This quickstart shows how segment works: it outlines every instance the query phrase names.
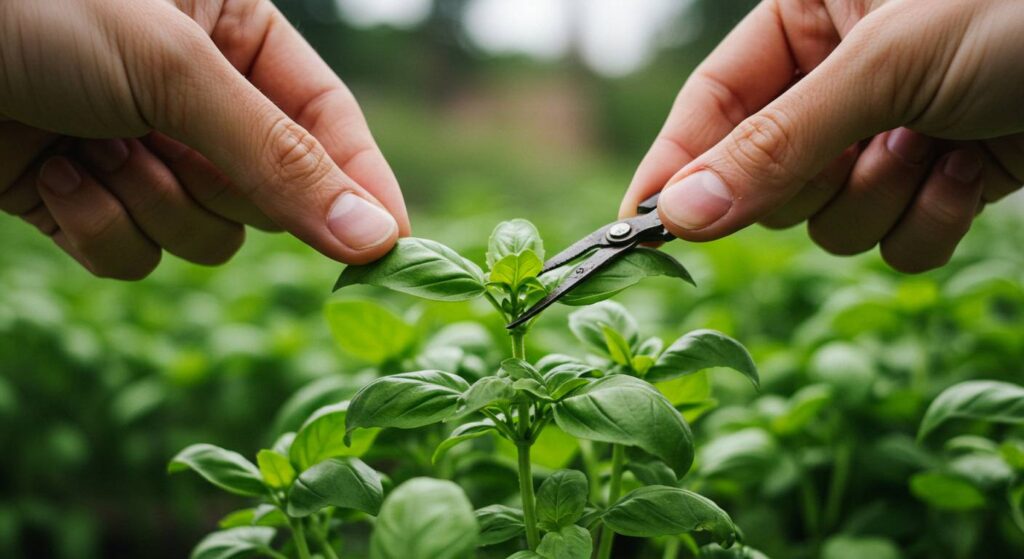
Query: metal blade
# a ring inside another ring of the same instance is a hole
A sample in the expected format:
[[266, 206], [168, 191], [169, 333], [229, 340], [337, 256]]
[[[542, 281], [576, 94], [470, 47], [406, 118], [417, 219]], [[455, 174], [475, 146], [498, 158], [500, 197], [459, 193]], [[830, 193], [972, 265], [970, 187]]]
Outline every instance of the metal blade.
[[582, 283], [596, 271], [625, 252], [635, 247], [636, 243], [628, 245], [601, 248], [596, 251], [585, 261], [576, 266], [568, 276], [550, 293], [531, 307], [528, 311], [506, 326], [507, 329], [512, 329], [528, 321], [547, 308], [567, 293]]
[[606, 225], [569, 246], [555, 255], [546, 260], [541, 273], [545, 273], [549, 271], [562, 266], [592, 250], [599, 247], [604, 246], [605, 231], [610, 226]]

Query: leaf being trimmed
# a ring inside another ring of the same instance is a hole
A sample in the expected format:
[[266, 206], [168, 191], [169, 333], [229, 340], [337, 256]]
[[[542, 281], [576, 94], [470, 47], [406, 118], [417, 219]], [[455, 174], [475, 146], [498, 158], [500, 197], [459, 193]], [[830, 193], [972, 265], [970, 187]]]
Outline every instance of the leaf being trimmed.
[[953, 386], [942, 392], [932, 403], [927, 410], [920, 426], [918, 437], [921, 441], [940, 426], [951, 420], [960, 419], [968, 419], [1019, 425], [1024, 423], [1024, 387], [1004, 382], [982, 380], [964, 382]]
[[229, 492], [244, 496], [259, 496], [267, 492], [258, 468], [238, 453], [208, 444], [195, 444], [184, 449], [169, 462], [168, 469], [169, 474], [191, 469], [211, 483]]
[[567, 525], [556, 531], [551, 531], [544, 535], [535, 553], [544, 559], [589, 559], [593, 549], [593, 544], [590, 532], [585, 528], [574, 525]]
[[354, 429], [370, 427], [416, 428], [441, 421], [454, 414], [463, 393], [469, 389], [469, 384], [459, 376], [435, 370], [406, 373], [379, 378], [360, 390], [351, 401], [346, 417], [346, 438], [350, 437]]
[[536, 495], [536, 508], [538, 521], [541, 528], [548, 531], [553, 531], [573, 524], [582, 516], [589, 492], [589, 486], [586, 476], [581, 472], [574, 470], [558, 470], [543, 481]]
[[412, 478], [391, 492], [381, 508], [370, 542], [370, 559], [464, 559], [471, 557], [478, 542], [479, 530], [473, 509], [463, 490], [457, 485], [449, 481], [426, 478]]
[[373, 515], [377, 514], [383, 498], [383, 489], [379, 475], [370, 467], [355, 457], [331, 458], [319, 463], [302, 473], [294, 483], [288, 494], [288, 515], [295, 517], [304, 517], [314, 513], [328, 506], [358, 510]]
[[289, 457], [300, 473], [314, 465], [329, 458], [341, 456], [361, 456], [368, 451], [376, 437], [379, 429], [365, 429], [353, 434], [349, 446], [345, 442], [345, 428], [347, 412], [350, 403], [346, 401], [320, 408], [309, 417], [299, 430], [289, 449]]
[[518, 255], [528, 250], [533, 252], [539, 261], [544, 261], [544, 247], [540, 234], [534, 225], [525, 219], [514, 219], [497, 224], [489, 239], [488, 248], [486, 259], [488, 266], [493, 268], [497, 262], [510, 255]]
[[471, 299], [482, 295], [485, 289], [482, 269], [446, 246], [431, 240], [416, 238], [401, 238], [389, 253], [379, 260], [370, 264], [346, 267], [335, 285], [335, 290], [354, 284], [363, 284], [379, 286], [427, 299], [443, 301], [457, 301]]
[[236, 527], [210, 534], [200, 541], [190, 554], [190, 559], [240, 559], [253, 556], [268, 548], [276, 532], [272, 527]]
[[282, 489], [288, 487], [296, 477], [296, 473], [287, 457], [275, 451], [263, 449], [257, 454], [257, 462], [263, 479], [268, 486], [275, 489]]
[[704, 369], [715, 367], [727, 367], [744, 374], [756, 387], [760, 386], [758, 372], [752, 358], [746, 348], [734, 339], [714, 330], [696, 330], [685, 335], [675, 341], [660, 355], [652, 368], [647, 372], [646, 379], [652, 382], [659, 382], [698, 372]]
[[692, 434], [689, 427], [681, 415], [661, 393], [645, 381], [626, 375], [610, 375], [581, 388], [568, 397], [553, 405], [555, 423], [565, 432], [576, 437], [590, 440], [636, 446], [659, 458], [671, 467], [680, 478], [688, 471], [692, 463], [694, 451]]
[[532, 250], [527, 250], [518, 254], [509, 254], [493, 264], [488, 276], [488, 282], [505, 284], [515, 291], [527, 281], [532, 278], [536, 278], [543, 268], [543, 263]]
[[635, 490], [624, 496], [604, 513], [603, 523], [617, 533], [634, 537], [657, 537], [701, 531], [710, 533], [713, 541], [727, 547], [736, 541], [738, 529], [727, 513], [712, 501], [696, 493], [675, 487], [651, 485]]
[[376, 365], [400, 358], [405, 354], [417, 337], [416, 330], [389, 309], [373, 301], [365, 300], [332, 300], [327, 303], [324, 310], [326, 319], [338, 347], [345, 353], [363, 361]]
[[575, 306], [589, 305], [609, 298], [647, 277], [660, 276], [675, 277], [694, 285], [693, 279], [683, 265], [663, 251], [647, 248], [636, 248], [596, 272], [582, 284], [565, 294], [559, 301], [564, 304]]
[[442, 457], [453, 447], [463, 442], [474, 439], [479, 438], [492, 432], [496, 432], [496, 428], [494, 424], [489, 418], [478, 422], [467, 423], [458, 427], [443, 441], [436, 448], [431, 459], [432, 463], [435, 463]]
[[509, 540], [525, 532], [523, 510], [503, 505], [491, 505], [475, 511], [476, 520], [480, 528], [480, 533], [477, 545], [482, 546], [492, 545]]
[[619, 333], [613, 329], [607, 326], [602, 326], [602, 332], [605, 340], [606, 350], [612, 361], [617, 364], [632, 367], [633, 361], [633, 357], [629, 342]]

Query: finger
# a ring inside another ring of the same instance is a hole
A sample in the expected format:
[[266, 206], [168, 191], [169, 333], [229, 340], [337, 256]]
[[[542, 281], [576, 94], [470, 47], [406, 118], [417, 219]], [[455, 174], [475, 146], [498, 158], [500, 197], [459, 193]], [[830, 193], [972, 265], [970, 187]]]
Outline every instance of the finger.
[[981, 181], [984, 165], [981, 151], [973, 148], [955, 150], [943, 158], [926, 181], [912, 205], [896, 227], [881, 242], [881, 253], [886, 262], [895, 269], [907, 273], [919, 273], [942, 266], [949, 261], [957, 245], [968, 230], [978, 207], [982, 190]]
[[929, 137], [901, 128], [875, 137], [855, 164], [846, 187], [826, 206], [810, 219], [808, 230], [811, 238], [819, 245], [830, 252], [841, 255], [857, 254], [873, 248], [896, 224], [927, 176], [931, 165], [934, 143]]
[[829, 203], [847, 182], [860, 152], [860, 144], [854, 144], [848, 148], [805, 186], [789, 201], [782, 207], [776, 210], [761, 220], [762, 224], [770, 228], [778, 229], [787, 228], [803, 222], [819, 211]]
[[159, 67], [146, 69], [163, 79], [165, 106], [152, 103], [143, 104], [143, 112], [155, 128], [199, 151], [227, 175], [242, 194], [282, 227], [330, 257], [349, 263], [365, 263], [384, 255], [397, 240], [399, 229], [396, 221], [371, 194], [350, 178], [334, 163], [318, 140], [286, 115], [229, 64], [202, 30], [180, 12], [175, 11], [187, 24], [170, 18], [165, 25], [177, 25], [174, 44], [163, 44]]
[[1015, 191], [1020, 190], [1024, 182], [1024, 134], [984, 141], [985, 148], [991, 157], [994, 164], [987, 166], [987, 172], [984, 182], [983, 199], [987, 202], [995, 202]]
[[281, 231], [280, 227], [269, 218], [251, 202], [239, 194], [237, 187], [206, 158], [194, 150], [158, 132], [154, 132], [143, 139], [144, 145], [157, 155], [174, 174], [195, 201], [205, 208], [232, 221], [252, 226], [265, 231]]
[[14, 122], [0, 122], [0, 195], [20, 177], [36, 162], [40, 155], [59, 138], [55, 134]]
[[21, 215], [21, 219], [34, 226], [43, 234], [47, 236], [52, 236], [60, 230], [48, 208], [44, 205], [40, 204], [33, 209]]
[[119, 201], [80, 166], [63, 156], [49, 158], [42, 166], [38, 178], [41, 196], [60, 228], [60, 238], [55, 240], [60, 246], [73, 248], [68, 251], [97, 276], [126, 280], [141, 279], [150, 273], [160, 261], [161, 250], [139, 230]]
[[634, 215], [638, 202], [663, 188], [672, 176], [693, 159], [716, 144], [743, 120], [766, 105], [794, 82], [794, 75], [810, 73], [835, 47], [841, 40], [824, 5], [817, 2], [791, 2], [787, 0], [770, 0], [760, 4], [741, 22], [694, 72], [683, 87], [664, 126], [634, 176], [620, 210], [623, 215]]
[[[868, 23], [866, 17], [822, 64], [759, 112], [745, 120], [724, 139], [676, 174], [661, 195], [659, 209], [665, 226], [675, 235], [690, 240], [711, 240], [739, 230], [780, 207], [850, 144], [899, 125], [917, 100], [894, 102], [897, 83], [904, 84], [887, 46], [889, 39], [879, 40], [878, 23]], [[868, 17], [887, 17], [884, 6]]]
[[77, 154], [92, 176], [117, 198], [143, 233], [168, 252], [192, 262], [205, 265], [216, 265], [227, 261], [240, 247], [244, 238], [244, 228], [239, 224], [215, 215], [199, 206], [184, 190], [170, 170], [138, 141], [114, 139], [81, 142]]
[[269, 0], [244, 0], [226, 3], [210, 36], [236, 68], [248, 77], [253, 84], [288, 115], [320, 141], [330, 156], [346, 174], [380, 201], [397, 220], [402, 236], [410, 233], [408, 215], [398, 182], [375, 142], [356, 99], [339, 78]]

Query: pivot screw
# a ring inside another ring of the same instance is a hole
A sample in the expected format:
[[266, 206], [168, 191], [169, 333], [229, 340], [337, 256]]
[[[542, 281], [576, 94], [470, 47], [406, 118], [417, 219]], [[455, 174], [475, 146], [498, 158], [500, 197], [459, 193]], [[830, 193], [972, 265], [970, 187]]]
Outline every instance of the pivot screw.
[[613, 225], [608, 229], [607, 236], [613, 240], [621, 240], [629, 236], [632, 231], [632, 227], [628, 223], [620, 222]]

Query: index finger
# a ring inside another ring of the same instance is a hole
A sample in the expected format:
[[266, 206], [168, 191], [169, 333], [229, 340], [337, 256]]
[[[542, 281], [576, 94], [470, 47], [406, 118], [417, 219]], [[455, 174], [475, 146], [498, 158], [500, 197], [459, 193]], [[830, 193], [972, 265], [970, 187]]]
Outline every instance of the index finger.
[[806, 74], [826, 58], [839, 42], [840, 37], [824, 4], [819, 2], [767, 0], [751, 11], [694, 72], [683, 86], [663, 127], [635, 173], [620, 208], [620, 216], [633, 215], [639, 202], [663, 188], [682, 167], [716, 144], [743, 120], [761, 109], [783, 92], [802, 74]]

